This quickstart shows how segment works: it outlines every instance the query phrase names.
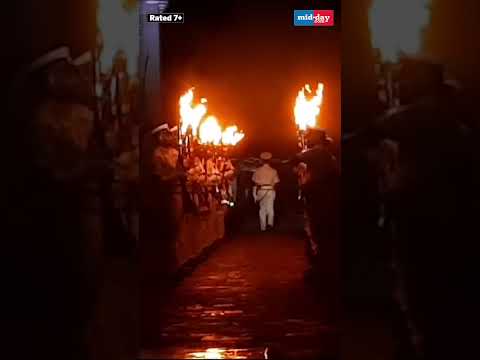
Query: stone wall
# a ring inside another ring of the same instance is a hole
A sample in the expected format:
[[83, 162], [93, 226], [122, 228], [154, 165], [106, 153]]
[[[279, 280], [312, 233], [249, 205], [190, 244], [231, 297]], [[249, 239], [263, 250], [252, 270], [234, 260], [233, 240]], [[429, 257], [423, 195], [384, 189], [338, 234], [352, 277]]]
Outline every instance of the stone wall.
[[[156, 298], [157, 291], [156, 287], [169, 274], [163, 273], [165, 256], [172, 256], [161, 252], [160, 248], [149, 247], [148, 251], [153, 252], [150, 266], [156, 267], [158, 271], [153, 271], [156, 276], [151, 284], [153, 288], [144, 289], [139, 292], [139, 286], [142, 275], [139, 271], [144, 264], [139, 264], [134, 258], [127, 256], [105, 256], [102, 271], [98, 273], [99, 283], [94, 315], [88, 331], [89, 356], [90, 360], [124, 360], [133, 359], [138, 349], [141, 335], [146, 337], [150, 336], [148, 322], [160, 303], [151, 301]], [[181, 207], [177, 218], [180, 223], [177, 228], [175, 252], [177, 273], [188, 261], [197, 259], [204, 251], [218, 240], [223, 238], [225, 233], [225, 210], [214, 210], [205, 214], [181, 214]], [[142, 317], [142, 309], [146, 317]]]
[[225, 210], [213, 210], [208, 213], [199, 215], [187, 214], [183, 216], [177, 240], [176, 247], [177, 264], [180, 269], [185, 264], [190, 260], [192, 260], [201, 255], [203, 251], [212, 245], [218, 240], [224, 237], [225, 231]]

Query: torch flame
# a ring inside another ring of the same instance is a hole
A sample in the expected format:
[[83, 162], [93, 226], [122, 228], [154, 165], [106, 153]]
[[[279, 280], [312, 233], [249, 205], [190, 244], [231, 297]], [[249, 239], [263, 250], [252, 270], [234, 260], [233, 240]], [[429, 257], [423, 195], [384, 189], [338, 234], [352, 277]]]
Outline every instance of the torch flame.
[[[101, 64], [105, 66], [105, 70], [108, 72], [113, 64], [114, 59], [119, 50], [123, 50], [126, 53], [128, 70], [129, 74], [136, 75], [138, 71], [138, 56], [139, 52], [138, 29], [138, 5], [134, 2], [128, 9], [124, 1], [118, 0], [100, 0], [98, 4], [97, 19], [97, 23], [101, 33], [103, 41], [103, 49], [101, 55]], [[119, 28], [118, 24], [123, 24]]]
[[207, 108], [204, 104], [206, 103], [206, 99], [202, 98], [201, 100], [201, 104], [193, 105], [194, 91], [193, 93], [194, 88], [190, 88], [184, 95], [180, 97], [179, 103], [180, 107], [181, 129], [181, 134], [185, 135], [189, 127], [191, 127], [193, 136], [197, 136], [198, 127], [202, 119], [207, 112]]
[[233, 146], [237, 144], [243, 139], [245, 135], [241, 132], [238, 132], [238, 130], [237, 126], [230, 126], [225, 129], [222, 134], [222, 144], [225, 145], [231, 145]]
[[299, 129], [303, 131], [316, 126], [316, 120], [320, 112], [320, 108], [322, 104], [323, 100], [323, 93], [324, 85], [320, 82], [317, 87], [316, 94], [312, 98], [308, 99], [305, 92], [312, 93], [312, 91], [309, 84], [307, 84], [300, 90], [296, 99], [296, 103], [294, 109], [295, 121]]
[[394, 62], [398, 61], [398, 56], [402, 53], [409, 55], [417, 54], [421, 50], [422, 44], [422, 33], [430, 21], [430, 0], [374, 0], [369, 14], [369, 22], [373, 47], [380, 50], [383, 60]]
[[199, 142], [202, 144], [208, 144], [219, 145], [222, 139], [222, 130], [220, 126], [216, 117], [212, 116], [208, 116], [200, 125], [199, 130]]
[[[179, 101], [180, 109], [180, 131], [182, 136], [185, 136], [189, 128], [191, 128], [193, 137], [198, 139], [199, 144], [224, 145], [235, 145], [244, 138], [244, 134], [238, 131], [237, 126], [230, 126], [223, 131], [216, 117], [210, 116], [204, 118], [207, 113], [207, 99], [201, 98], [199, 104], [194, 105], [194, 88], [190, 88], [185, 94], [181, 96]], [[182, 137], [180, 137], [179, 144], [182, 145]]]

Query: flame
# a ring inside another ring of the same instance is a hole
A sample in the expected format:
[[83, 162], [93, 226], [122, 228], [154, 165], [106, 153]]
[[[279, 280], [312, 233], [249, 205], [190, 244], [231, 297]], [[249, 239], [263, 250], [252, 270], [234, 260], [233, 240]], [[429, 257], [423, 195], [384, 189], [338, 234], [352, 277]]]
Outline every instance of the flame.
[[209, 116], [200, 124], [199, 131], [199, 142], [202, 144], [208, 144], [219, 145], [222, 139], [222, 131], [221, 127], [218, 122], [217, 118], [213, 116]]
[[[181, 96], [179, 101], [180, 111], [180, 131], [183, 136], [187, 133], [188, 129], [191, 128], [193, 137], [198, 138], [200, 144], [227, 145], [235, 145], [244, 138], [244, 134], [238, 131], [238, 126], [232, 126], [228, 127], [223, 131], [216, 117], [210, 115], [209, 117], [204, 118], [207, 113], [207, 99], [203, 98], [200, 99], [200, 103], [194, 105], [194, 88], [190, 88], [185, 94]], [[181, 138], [178, 143], [182, 144]]]
[[211, 348], [209, 349], [208, 349], [204, 352], [196, 352], [189, 355], [191, 355], [193, 359], [224, 359], [224, 355], [225, 351], [224, 349]]
[[138, 60], [139, 48], [138, 33], [139, 11], [137, 2], [127, 4], [121, 0], [99, 0], [97, 14], [97, 23], [100, 30], [103, 41], [103, 48], [100, 57], [101, 64], [105, 67], [106, 73], [110, 70], [112, 66], [114, 58], [120, 49], [126, 53], [128, 70], [129, 74], [136, 75], [138, 71]]
[[185, 135], [189, 127], [191, 127], [193, 136], [197, 136], [198, 127], [202, 119], [205, 115], [207, 111], [207, 107], [204, 104], [207, 102], [205, 98], [201, 98], [201, 104], [193, 105], [194, 92], [194, 88], [190, 88], [184, 95], [180, 97], [179, 103], [180, 107], [180, 112], [181, 134]]
[[225, 129], [222, 134], [222, 144], [225, 145], [231, 145], [233, 146], [237, 144], [243, 139], [245, 135], [241, 132], [238, 132], [238, 127], [236, 126], [230, 126]]
[[294, 111], [295, 121], [297, 125], [300, 130], [307, 130], [307, 128], [311, 128], [316, 126], [316, 120], [320, 112], [320, 108], [322, 104], [323, 100], [323, 95], [324, 85], [319, 82], [316, 92], [314, 96], [309, 99], [308, 100], [305, 92], [311, 94], [312, 92], [310, 85], [306, 84], [298, 93], [296, 100]]
[[396, 62], [400, 54], [412, 55], [416, 54], [421, 50], [422, 44], [422, 33], [430, 21], [430, 0], [374, 0], [369, 15], [369, 23], [372, 39], [372, 44], [374, 48], [379, 49], [383, 60], [387, 61]]

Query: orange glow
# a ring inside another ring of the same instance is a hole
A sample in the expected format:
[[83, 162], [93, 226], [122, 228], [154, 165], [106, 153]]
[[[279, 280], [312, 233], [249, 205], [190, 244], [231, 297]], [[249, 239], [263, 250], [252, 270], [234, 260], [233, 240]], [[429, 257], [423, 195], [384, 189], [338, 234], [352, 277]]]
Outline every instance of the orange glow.
[[322, 83], [318, 83], [317, 89], [315, 94], [309, 100], [306, 93], [313, 94], [310, 85], [306, 84], [298, 93], [296, 100], [294, 111], [295, 118], [295, 122], [300, 130], [306, 130], [309, 128], [313, 128], [317, 126], [317, 119], [320, 113], [320, 109], [323, 102], [323, 94], [324, 86]]
[[199, 130], [199, 142], [202, 144], [208, 144], [219, 145], [222, 139], [222, 130], [220, 126], [216, 117], [212, 116], [208, 116], [200, 125]]
[[230, 126], [225, 129], [222, 134], [222, 140], [221, 140], [223, 145], [231, 145], [233, 146], [237, 144], [243, 139], [245, 135], [241, 132], [238, 132], [238, 127], [236, 126]]
[[224, 349], [210, 348], [212, 349], [208, 349], [204, 352], [197, 352], [190, 354], [192, 359], [224, 359], [224, 355], [225, 351]]
[[186, 134], [189, 128], [191, 128], [193, 136], [197, 136], [198, 128], [200, 123], [202, 119], [205, 115], [207, 111], [206, 105], [203, 105], [208, 101], [204, 98], [201, 99], [201, 103], [193, 106], [194, 92], [194, 88], [190, 88], [185, 94], [181, 96], [179, 101], [180, 111], [180, 130], [182, 135]]
[[415, 55], [421, 50], [422, 44], [422, 33], [428, 25], [430, 21], [430, 0], [373, 0], [369, 15], [369, 23], [373, 47], [380, 50], [383, 61], [398, 62], [398, 56], [402, 53], [409, 55]]
[[238, 349], [230, 349], [230, 350], [215, 348], [210, 348], [205, 351], [198, 352], [194, 352], [187, 355], [189, 359], [246, 359], [246, 357], [238, 354], [246, 350]]
[[[179, 98], [180, 120], [180, 131], [182, 136], [185, 136], [189, 128], [191, 128], [193, 137], [198, 138], [199, 144], [204, 144], [234, 146], [243, 139], [245, 135], [238, 131], [238, 126], [230, 126], [223, 130], [219, 123], [218, 119], [214, 116], [210, 115], [206, 117], [207, 111], [207, 98], [201, 98], [199, 104], [194, 104], [194, 88], [192, 88]], [[179, 144], [182, 145], [182, 140], [180, 137]]]

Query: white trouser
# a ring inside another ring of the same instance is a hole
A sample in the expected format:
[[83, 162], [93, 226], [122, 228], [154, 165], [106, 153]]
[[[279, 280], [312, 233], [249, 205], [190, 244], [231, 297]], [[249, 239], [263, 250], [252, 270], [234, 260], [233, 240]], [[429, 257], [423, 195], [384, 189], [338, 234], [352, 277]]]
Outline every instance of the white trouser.
[[262, 231], [266, 230], [267, 222], [268, 225], [273, 227], [274, 223], [274, 203], [276, 194], [274, 190], [263, 190], [261, 189], [257, 191], [257, 198], [259, 202], [259, 207], [260, 207], [259, 211], [260, 225]]

